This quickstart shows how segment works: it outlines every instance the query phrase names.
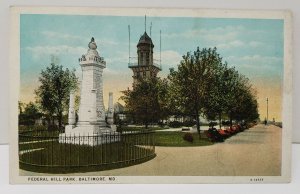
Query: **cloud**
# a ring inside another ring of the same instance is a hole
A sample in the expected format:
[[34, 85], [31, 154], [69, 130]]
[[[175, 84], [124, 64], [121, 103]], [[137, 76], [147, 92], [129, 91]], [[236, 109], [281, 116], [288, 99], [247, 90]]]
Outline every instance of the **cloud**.
[[[171, 50], [166, 50], [161, 52], [161, 59], [163, 61], [161, 61], [163, 68], [164, 66], [169, 67], [174, 67], [179, 64], [182, 59], [182, 55], [175, 51]], [[160, 54], [159, 52], [155, 52], [157, 53], [154, 53], [154, 58], [159, 61]]]
[[[71, 34], [65, 33], [61, 33], [54, 31], [43, 31], [40, 33], [48, 39], [61, 39], [61, 41], [76, 43], [81, 43], [79, 44], [86, 43], [86, 46], [90, 40], [91, 39], [81, 36], [79, 36]], [[96, 40], [95, 40], [99, 48], [99, 46], [115, 45], [118, 45], [119, 43], [113, 40], [108, 39], [104, 38], [96, 38]]]
[[96, 42], [99, 48], [99, 44], [100, 46], [113, 45], [117, 45], [121, 44], [117, 42], [112, 40], [106, 39], [98, 39], [98, 41], [96, 41]]
[[105, 74], [108, 75], [112, 76], [113, 75], [119, 75], [123, 72], [122, 71], [118, 71], [111, 68], [105, 68], [104, 71]]
[[58, 39], [73, 40], [86, 40], [83, 37], [69, 34], [65, 33], [61, 33], [54, 31], [43, 31], [40, 33], [48, 39], [54, 38], [56, 39], [60, 38]]
[[25, 49], [23, 50], [31, 53], [33, 58], [36, 59], [38, 59], [42, 57], [53, 55], [75, 55], [80, 56], [84, 53], [86, 53], [87, 49], [83, 47], [76, 46], [74, 47], [66, 45], [58, 45], [56, 46], [35, 46], [33, 47], [29, 46], [22, 49]]
[[106, 59], [107, 64], [109, 64], [113, 65], [117, 63], [127, 63], [128, 61], [128, 54], [129, 53], [120, 51], [116, 51], [112, 54], [114, 55], [112, 56], [105, 57], [105, 61]]
[[244, 27], [242, 26], [226, 26], [224, 27], [220, 27], [209, 29], [202, 28], [198, 29], [194, 29], [188, 30], [182, 33], [174, 33], [163, 35], [166, 38], [180, 38], [195, 39], [195, 37], [197, 37], [203, 39], [207, 41], [222, 42], [231, 41], [235, 40], [238, 36], [238, 34], [244, 31]]
[[237, 65], [246, 68], [248, 68], [256, 70], [274, 70], [281, 66], [283, 66], [283, 59], [282, 57], [272, 56], [251, 55], [250, 55], [245, 56], [240, 57], [234, 56], [224, 57], [224, 61], [225, 60], [231, 65], [235, 66]]
[[243, 41], [237, 40], [233, 41], [227, 43], [224, 43], [216, 45], [217, 48], [226, 49], [236, 48], [245, 46], [246, 45]]
[[257, 41], [251, 41], [250, 43], [249, 41], [249, 46], [251, 46], [251, 47], [255, 48], [265, 45], [261, 42]]

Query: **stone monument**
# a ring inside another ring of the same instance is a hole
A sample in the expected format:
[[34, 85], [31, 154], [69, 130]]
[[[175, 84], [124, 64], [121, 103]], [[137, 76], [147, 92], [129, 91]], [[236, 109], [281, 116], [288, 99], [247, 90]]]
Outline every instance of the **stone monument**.
[[[97, 46], [93, 37], [88, 45], [88, 50], [86, 54], [79, 58], [79, 63], [81, 67], [82, 73], [82, 78], [80, 96], [80, 101], [78, 118], [78, 122], [76, 124], [75, 117], [75, 99], [73, 91], [70, 95], [69, 111], [68, 120], [69, 124], [65, 128], [65, 133], [60, 134], [60, 142], [62, 143], [87, 144], [92, 145], [99, 144], [103, 143], [103, 139], [99, 138], [99, 133], [103, 138], [103, 134], [110, 134], [112, 131], [111, 127], [106, 124], [105, 117], [105, 112], [103, 100], [103, 70], [106, 66], [106, 62], [105, 62], [103, 57], [100, 56], [97, 50]], [[70, 142], [66, 137], [74, 137], [72, 141], [70, 138]], [[79, 140], [77, 142], [76, 137], [83, 137], [77, 139], [83, 139], [83, 141]]]
[[109, 125], [111, 129], [111, 130], [116, 131], [116, 125], [114, 125], [114, 113], [113, 98], [113, 93], [111, 92], [109, 92], [108, 110], [107, 115], [107, 122]]

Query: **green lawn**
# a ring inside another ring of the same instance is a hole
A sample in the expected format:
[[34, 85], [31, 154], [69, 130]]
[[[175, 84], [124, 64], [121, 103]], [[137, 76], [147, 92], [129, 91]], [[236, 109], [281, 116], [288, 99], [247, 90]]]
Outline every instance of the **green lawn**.
[[[152, 127], [147, 130], [153, 130], [155, 131], [155, 145], [158, 146], [166, 146], [179, 147], [198, 146], [203, 146], [212, 145], [213, 143], [206, 138], [203, 138], [199, 139], [199, 135], [196, 133], [192, 133], [193, 139], [193, 143], [184, 140], [183, 137], [186, 132], [174, 131], [176, 132], [170, 131], [164, 131], [163, 132], [164, 128], [156, 127]], [[132, 127], [122, 126], [123, 131], [139, 131], [146, 130], [144, 127]]]
[[205, 146], [214, 144], [207, 139], [208, 138], [203, 138], [199, 139], [199, 135], [196, 133], [192, 133], [193, 139], [194, 140], [193, 143], [186, 141], [183, 138], [185, 132], [172, 132], [156, 131], [155, 134], [155, 145], [158, 146], [172, 146], [177, 147], [196, 146]]
[[148, 129], [147, 129], [144, 127], [134, 127], [122, 126], [122, 131], [137, 131], [148, 130], [152, 130], [154, 131], [166, 129], [167, 128], [159, 127], [148, 127]]
[[51, 173], [60, 173], [83, 172], [112, 169], [128, 166], [144, 162], [156, 156], [155, 155], [150, 146], [145, 146], [143, 141], [139, 141], [139, 144], [133, 141], [134, 137], [129, 137], [119, 142], [99, 145], [95, 146], [79, 145], [64, 143], [59, 143], [57, 139], [48, 140], [37, 142], [39, 141], [24, 141], [19, 145], [20, 155], [20, 168], [31, 171]]

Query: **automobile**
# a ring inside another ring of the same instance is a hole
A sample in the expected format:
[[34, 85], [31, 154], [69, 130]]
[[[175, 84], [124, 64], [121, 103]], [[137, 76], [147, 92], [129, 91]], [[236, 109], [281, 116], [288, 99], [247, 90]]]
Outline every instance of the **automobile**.
[[231, 135], [224, 130], [222, 129], [218, 129], [219, 134], [225, 139], [226, 138], [230, 137]]
[[210, 141], [217, 142], [224, 142], [224, 137], [220, 134], [216, 128], [211, 127], [211, 129], [210, 127], [207, 131], [207, 136], [212, 140]]
[[232, 128], [229, 127], [226, 127], [225, 130], [226, 132], [232, 135], [236, 134], [236, 130], [235, 132]]

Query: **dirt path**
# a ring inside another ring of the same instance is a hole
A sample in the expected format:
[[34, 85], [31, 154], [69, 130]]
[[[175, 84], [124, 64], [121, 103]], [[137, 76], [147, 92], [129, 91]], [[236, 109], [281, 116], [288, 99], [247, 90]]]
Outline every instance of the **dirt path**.
[[[141, 175], [146, 176], [191, 176], [195, 175], [200, 176], [254, 176], [273, 176], [280, 175], [281, 171], [281, 128], [272, 125], [268, 126], [258, 125], [254, 127], [228, 139], [223, 143], [218, 143], [212, 146], [192, 147], [156, 147], [157, 157], [152, 160], [142, 164], [119, 169], [98, 172], [80, 173], [69, 174], [72, 175], [83, 175], [100, 176], [104, 175], [125, 176], [137, 176]], [[36, 173], [20, 170], [20, 175], [47, 175], [40, 173]]]

